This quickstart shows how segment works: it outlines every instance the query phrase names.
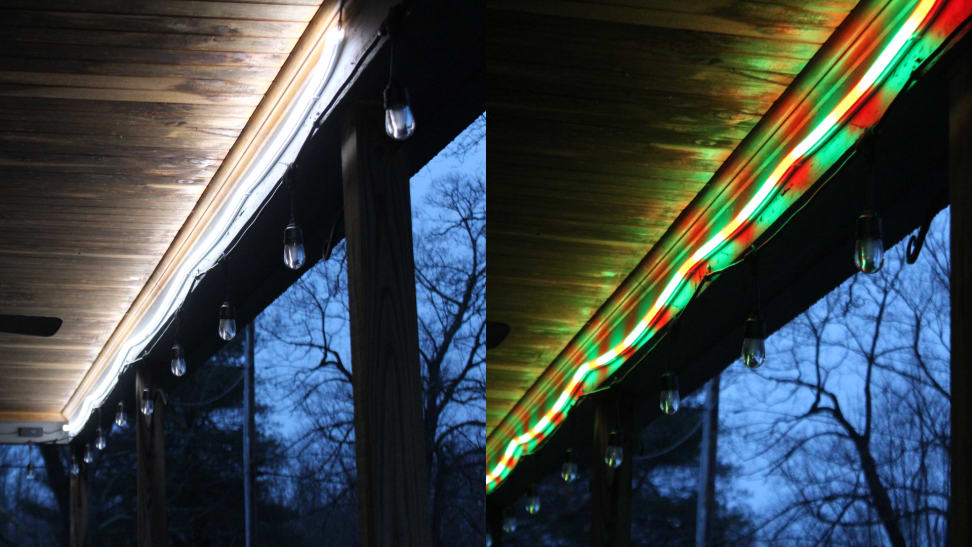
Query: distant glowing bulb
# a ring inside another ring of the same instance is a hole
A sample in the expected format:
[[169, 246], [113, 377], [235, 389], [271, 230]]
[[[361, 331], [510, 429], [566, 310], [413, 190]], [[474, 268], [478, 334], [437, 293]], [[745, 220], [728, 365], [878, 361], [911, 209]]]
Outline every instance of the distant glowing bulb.
[[118, 427], [125, 427], [127, 424], [127, 417], [125, 413], [124, 408], [123, 402], [120, 401], [118, 404], [118, 408], [115, 419], [115, 422]]
[[101, 427], [99, 426], [96, 431], [96, 435], [95, 444], [96, 448], [100, 451], [106, 447], [106, 441], [104, 433]]
[[878, 272], [883, 265], [884, 253], [881, 218], [873, 211], [864, 211], [858, 218], [856, 226], [855, 261], [857, 269], [863, 273], [870, 274]]
[[680, 402], [680, 396], [677, 377], [671, 373], [664, 373], [662, 376], [662, 387], [660, 394], [659, 405], [662, 412], [668, 415], [674, 414], [678, 410]]
[[560, 475], [562, 480], [567, 483], [573, 482], [577, 478], [578, 472], [578, 467], [573, 457], [573, 451], [568, 448], [566, 458], [562, 466]]
[[93, 456], [91, 448], [90, 443], [86, 443], [83, 456], [83, 461], [89, 465], [93, 460]]
[[141, 407], [141, 413], [145, 416], [151, 416], [154, 410], [154, 403], [149, 389], [144, 389], [142, 394]]
[[526, 512], [531, 515], [535, 515], [539, 512], [541, 505], [540, 499], [537, 493], [536, 485], [533, 485], [528, 488], [525, 506]]
[[235, 337], [236, 331], [235, 311], [229, 301], [227, 300], [220, 306], [218, 316], [218, 334], [221, 339], [225, 341], [230, 341]]
[[34, 465], [32, 461], [30, 461], [27, 466], [26, 473], [26, 478], [29, 480], [34, 480], [35, 478], [35, 469]]
[[502, 527], [503, 532], [507, 533], [511, 533], [515, 532], [517, 525], [516, 518], [511, 514], [507, 514], [503, 516]]
[[765, 328], [762, 319], [756, 315], [752, 315], [746, 319], [744, 331], [744, 337], [741, 352], [741, 357], [744, 364], [751, 369], [756, 369], [764, 363], [765, 359]]
[[621, 446], [618, 432], [612, 431], [609, 436], [608, 443], [605, 452], [604, 460], [605, 464], [614, 469], [620, 467], [623, 462], [624, 456], [623, 446]]
[[80, 469], [75, 455], [73, 453], [71, 457], [70, 473], [76, 477], [79, 473]]
[[186, 363], [182, 346], [178, 343], [175, 343], [171, 349], [170, 370], [173, 375], [177, 377], [183, 376], [186, 372]]
[[292, 270], [298, 270], [303, 266], [305, 259], [302, 231], [295, 222], [291, 221], [285, 228], [284, 247], [284, 252], [283, 256], [285, 265]]
[[415, 127], [415, 121], [409, 103], [408, 91], [393, 79], [388, 84], [384, 91], [385, 125], [386, 134], [393, 139], [400, 141], [406, 140], [413, 134]]

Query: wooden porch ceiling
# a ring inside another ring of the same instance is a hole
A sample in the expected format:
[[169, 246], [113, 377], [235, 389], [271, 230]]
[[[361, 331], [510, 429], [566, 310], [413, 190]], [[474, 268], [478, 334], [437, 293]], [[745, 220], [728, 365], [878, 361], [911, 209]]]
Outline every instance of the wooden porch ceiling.
[[50, 339], [0, 333], [0, 421], [60, 421], [64, 406], [157, 265], [319, 7], [321, 0], [278, 0], [258, 3], [242, 2], [153, 0], [10, 0], [0, 7], [0, 167], [2, 178], [0, 205], [0, 314], [56, 316], [64, 320], [60, 331]]
[[571, 2], [492, 0], [487, 1], [491, 179], [488, 199], [489, 320], [509, 324], [509, 338], [487, 354], [487, 434], [491, 433], [553, 359], [633, 269], [856, 5], [856, 0], [790, 1], [710, 0], [690, 3], [671, 0]]

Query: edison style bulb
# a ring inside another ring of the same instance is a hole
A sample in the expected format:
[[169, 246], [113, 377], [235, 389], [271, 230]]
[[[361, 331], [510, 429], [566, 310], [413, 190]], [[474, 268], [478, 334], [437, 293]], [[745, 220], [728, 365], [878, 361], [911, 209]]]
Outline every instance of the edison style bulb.
[[106, 441], [104, 433], [100, 425], [97, 429], [96, 434], [95, 445], [98, 450], [103, 450], [106, 446]]
[[71, 458], [70, 473], [75, 476], [79, 474], [80, 469], [75, 455], [72, 454]]
[[147, 416], [151, 416], [154, 410], [154, 403], [149, 389], [144, 389], [142, 394], [141, 407], [141, 411], [143, 415]]
[[303, 266], [305, 259], [302, 231], [292, 220], [285, 228], [284, 247], [283, 259], [286, 266], [293, 270], [298, 270]]
[[86, 443], [83, 456], [83, 462], [90, 464], [93, 460], [93, 454], [91, 448], [90, 443]]
[[127, 424], [127, 417], [125, 413], [124, 408], [123, 402], [120, 401], [118, 404], [118, 408], [115, 419], [115, 422], [118, 427], [125, 427]]
[[225, 341], [230, 341], [235, 337], [236, 331], [235, 313], [233, 307], [227, 299], [220, 307], [218, 315], [218, 334], [221, 339]]
[[528, 490], [525, 505], [525, 509], [528, 514], [533, 515], [537, 514], [539, 512], [541, 505], [539, 497], [536, 490], [536, 486], [531, 486]]
[[877, 273], [883, 266], [884, 252], [881, 220], [874, 211], [865, 211], [858, 217], [856, 227], [855, 258], [855, 263], [858, 270], [867, 274]]
[[755, 315], [751, 315], [746, 321], [744, 331], [744, 335], [741, 352], [741, 357], [744, 364], [751, 369], [757, 368], [763, 364], [765, 360], [765, 328], [762, 319]]
[[28, 480], [34, 480], [35, 478], [35, 470], [34, 465], [32, 461], [30, 461], [27, 466], [26, 472], [26, 476]]
[[680, 396], [677, 378], [673, 373], [664, 373], [662, 376], [662, 387], [660, 394], [659, 405], [662, 412], [668, 415], [674, 414], [678, 410], [680, 402]]
[[385, 125], [386, 134], [393, 139], [400, 141], [406, 140], [413, 134], [415, 127], [415, 121], [409, 103], [408, 91], [392, 79], [384, 91]]
[[177, 343], [172, 346], [170, 354], [171, 355], [170, 366], [170, 370], [173, 375], [179, 377], [183, 376], [186, 371], [186, 363], [182, 346]]
[[617, 432], [612, 431], [609, 436], [604, 458], [605, 464], [614, 469], [620, 467], [623, 462], [624, 452], [620, 442], [619, 436]]
[[577, 478], [578, 472], [578, 467], [573, 457], [573, 451], [568, 448], [566, 459], [562, 466], [560, 475], [562, 480], [567, 483], [573, 482]]

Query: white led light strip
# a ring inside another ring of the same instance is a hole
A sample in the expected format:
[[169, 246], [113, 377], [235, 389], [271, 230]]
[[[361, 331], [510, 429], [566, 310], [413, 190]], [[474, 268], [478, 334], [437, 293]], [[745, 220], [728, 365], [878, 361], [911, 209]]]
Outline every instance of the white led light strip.
[[197, 276], [216, 265], [225, 251], [262, 205], [293, 162], [325, 107], [322, 94], [333, 73], [343, 42], [343, 31], [335, 25], [325, 33], [323, 49], [317, 63], [303, 82], [303, 87], [292, 101], [272, 134], [233, 186], [230, 194], [226, 196], [220, 210], [216, 211], [203, 228], [204, 232], [143, 315], [134, 329], [111, 359], [94, 386], [70, 414], [63, 428], [70, 438], [74, 436], [84, 427], [91, 412], [101, 405], [114, 387], [121, 372], [138, 358], [147, 346], [159, 333], [186, 298]]

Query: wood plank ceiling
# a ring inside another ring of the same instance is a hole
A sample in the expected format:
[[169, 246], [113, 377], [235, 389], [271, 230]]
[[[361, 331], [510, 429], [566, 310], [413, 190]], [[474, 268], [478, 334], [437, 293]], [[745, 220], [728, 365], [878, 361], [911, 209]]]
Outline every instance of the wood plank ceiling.
[[62, 317], [63, 325], [55, 337], [40, 338], [0, 333], [0, 420], [55, 419], [155, 267], [320, 5], [320, 0], [271, 0], [264, 2], [145, 0], [5, 0], [0, 7], [0, 236], [0, 313]]
[[510, 324], [509, 338], [487, 354], [487, 433], [491, 432], [533, 382], [636, 265], [854, 7], [855, 0], [705, 0], [701, 1], [659, 0], [616, 1], [487, 0], [490, 133], [490, 187], [487, 194], [488, 320]]

